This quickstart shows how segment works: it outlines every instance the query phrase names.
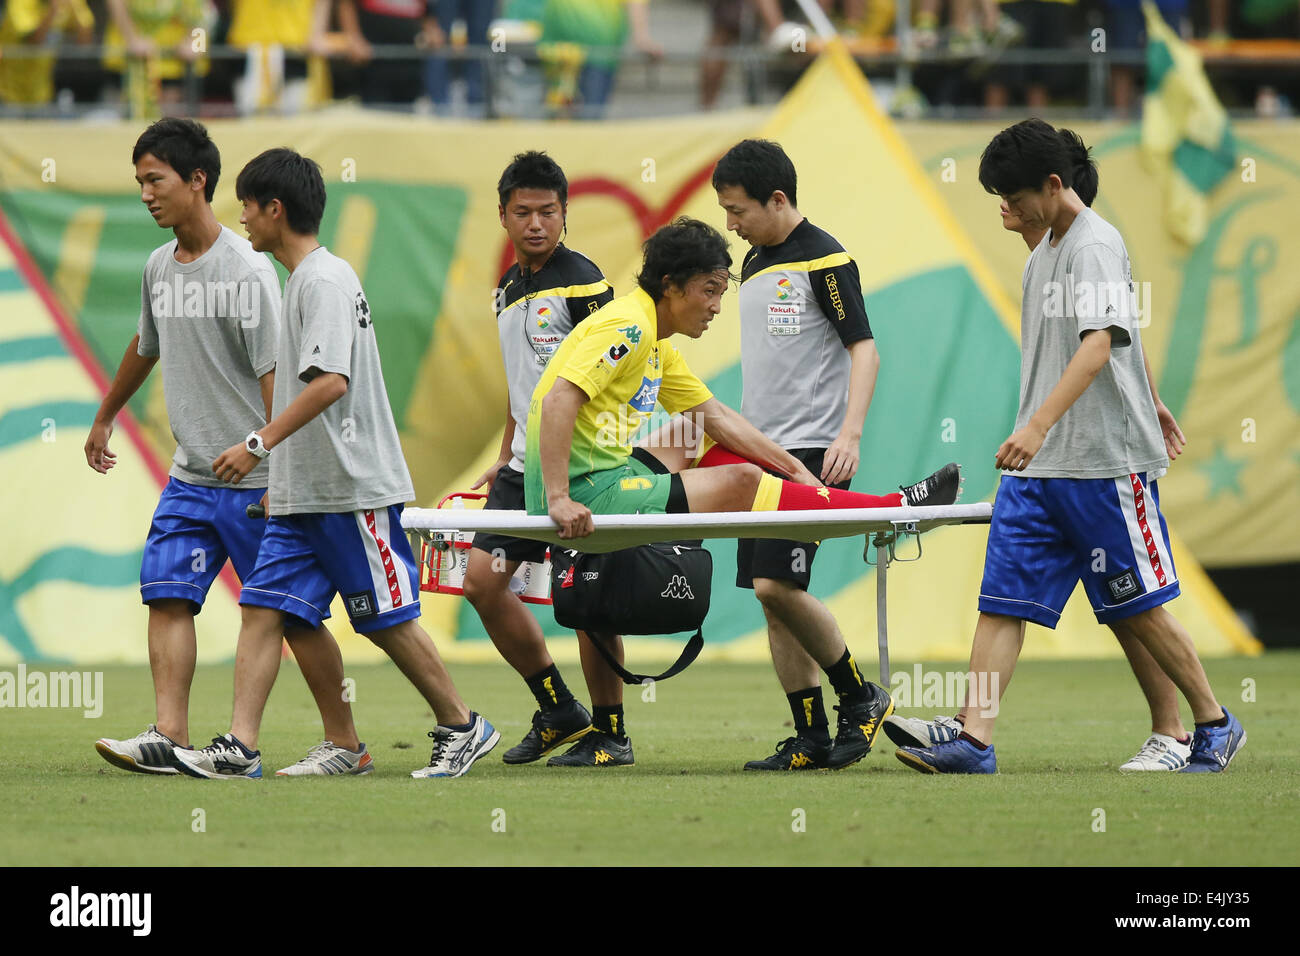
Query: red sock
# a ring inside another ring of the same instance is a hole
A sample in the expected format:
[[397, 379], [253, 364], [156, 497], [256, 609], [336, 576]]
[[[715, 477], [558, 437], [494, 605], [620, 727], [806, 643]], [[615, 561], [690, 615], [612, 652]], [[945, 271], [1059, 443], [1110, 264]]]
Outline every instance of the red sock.
[[714, 444], [696, 463], [695, 468], [701, 468], [740, 463], [753, 463], [748, 459], [743, 457], [720, 445]]
[[803, 510], [900, 507], [903, 503], [903, 496], [899, 493], [879, 496], [825, 487], [810, 486], [783, 480], [777, 511]]
[[[904, 501], [900, 493], [878, 496], [831, 488], [804, 485], [783, 479], [777, 511], [833, 509], [901, 507]], [[720, 445], [715, 445], [700, 458], [695, 467], [699, 468], [741, 463], [753, 463], [749, 460]]]

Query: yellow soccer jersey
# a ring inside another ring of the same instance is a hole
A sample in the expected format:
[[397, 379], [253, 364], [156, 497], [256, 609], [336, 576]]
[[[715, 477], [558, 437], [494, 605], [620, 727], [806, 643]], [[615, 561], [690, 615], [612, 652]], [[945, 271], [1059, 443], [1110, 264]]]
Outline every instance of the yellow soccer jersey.
[[612, 301], [575, 327], [555, 352], [532, 395], [527, 422], [525, 474], [526, 501], [529, 513], [545, 514], [547, 510], [539, 449], [542, 400], [559, 377], [580, 387], [589, 398], [581, 408], [575, 424], [569, 462], [569, 479], [618, 467], [631, 455], [631, 439], [659, 402], [671, 415], [687, 410], [712, 398], [712, 394], [668, 339], [656, 339], [657, 325], [654, 301], [639, 289]]

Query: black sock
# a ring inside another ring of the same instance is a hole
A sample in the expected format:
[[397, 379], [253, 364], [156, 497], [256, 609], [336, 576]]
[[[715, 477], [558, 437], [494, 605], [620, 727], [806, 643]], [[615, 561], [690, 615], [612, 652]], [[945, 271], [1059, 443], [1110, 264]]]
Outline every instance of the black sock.
[[822, 689], [819, 685], [786, 694], [790, 707], [797, 736], [804, 737], [818, 743], [829, 744], [828, 722], [824, 707]]
[[846, 649], [841, 659], [833, 665], [825, 669], [832, 686], [836, 693], [841, 696], [857, 697], [863, 695], [866, 691], [866, 686], [849, 651]]
[[[1195, 723], [1195, 727], [1206, 727], [1223, 728], [1228, 726], [1228, 718], [1225, 710], [1222, 717], [1218, 720], [1207, 722], [1199, 722]], [[1221, 711], [1223, 710], [1221, 706]]]
[[593, 706], [593, 715], [592, 724], [595, 730], [621, 740], [625, 738], [624, 706], [620, 704], [612, 707], [602, 706]]
[[548, 710], [567, 703], [574, 699], [560, 675], [557, 666], [553, 663], [549, 667], [525, 679], [526, 683], [542, 710]]
[[988, 745], [981, 742], [966, 732], [964, 730], [957, 738], [967, 742], [974, 746], [980, 751], [984, 751], [988, 749]]

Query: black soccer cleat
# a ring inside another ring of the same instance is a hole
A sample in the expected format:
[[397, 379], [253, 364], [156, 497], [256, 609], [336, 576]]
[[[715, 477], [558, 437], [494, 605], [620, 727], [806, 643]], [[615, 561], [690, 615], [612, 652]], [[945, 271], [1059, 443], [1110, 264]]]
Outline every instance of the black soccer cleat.
[[922, 506], [938, 506], [955, 504], [960, 498], [963, 481], [961, 474], [961, 466], [955, 463], [950, 463], [921, 481], [909, 486], [899, 486], [906, 504], [913, 507]]
[[600, 731], [594, 729], [582, 737], [577, 743], [564, 754], [554, 756], [547, 762], [547, 766], [589, 767], [634, 766], [634, 757], [630, 739], [625, 736], [621, 741]]
[[795, 736], [778, 743], [776, 752], [767, 758], [747, 762], [743, 769], [747, 771], [787, 771], [825, 769], [832, 750], [832, 744], [820, 744], [801, 736]]
[[865, 686], [869, 693], [859, 700], [851, 701], [841, 697], [841, 703], [834, 708], [839, 712], [836, 735], [827, 764], [830, 769], [840, 769], [856, 762], [869, 753], [881, 729], [883, 721], [894, 712], [894, 701], [888, 692], [875, 683], [867, 682]]
[[532, 728], [520, 743], [506, 752], [503, 757], [505, 764], [523, 764], [535, 761], [564, 745], [579, 739], [592, 730], [591, 715], [581, 703], [574, 699], [567, 703], [544, 711], [540, 710], [534, 713], [532, 720]]

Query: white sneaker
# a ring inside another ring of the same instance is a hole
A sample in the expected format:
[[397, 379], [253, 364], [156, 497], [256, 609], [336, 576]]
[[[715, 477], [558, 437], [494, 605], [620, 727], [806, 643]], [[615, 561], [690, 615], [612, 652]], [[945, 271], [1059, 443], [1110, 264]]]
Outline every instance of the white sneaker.
[[234, 736], [228, 733], [213, 739], [212, 744], [200, 750], [186, 750], [174, 747], [173, 754], [181, 771], [190, 776], [209, 779], [262, 779], [260, 752], [247, 750]]
[[957, 739], [964, 729], [964, 724], [953, 717], [940, 716], [931, 721], [894, 715], [885, 719], [882, 729], [892, 742], [898, 747], [909, 747], [928, 748]]
[[1180, 771], [1187, 766], [1191, 751], [1190, 745], [1182, 743], [1167, 735], [1153, 733], [1146, 741], [1135, 756], [1118, 768], [1122, 772], [1153, 771]]
[[326, 740], [310, 749], [305, 757], [289, 767], [276, 771], [276, 776], [333, 775], [357, 775], [369, 773], [374, 769], [373, 761], [364, 744], [359, 745], [359, 751], [353, 752]]
[[155, 724], [150, 724], [145, 732], [126, 740], [103, 738], [96, 741], [95, 749], [106, 761], [118, 768], [139, 773], [162, 775], [174, 775], [180, 772], [172, 763], [172, 750], [178, 746], [172, 740], [158, 731]]
[[461, 776], [469, 770], [475, 760], [492, 750], [500, 739], [500, 734], [487, 720], [477, 713], [471, 713], [472, 723], [469, 731], [457, 732], [440, 725], [427, 735], [435, 741], [429, 765], [411, 773], [412, 778], [420, 779]]

